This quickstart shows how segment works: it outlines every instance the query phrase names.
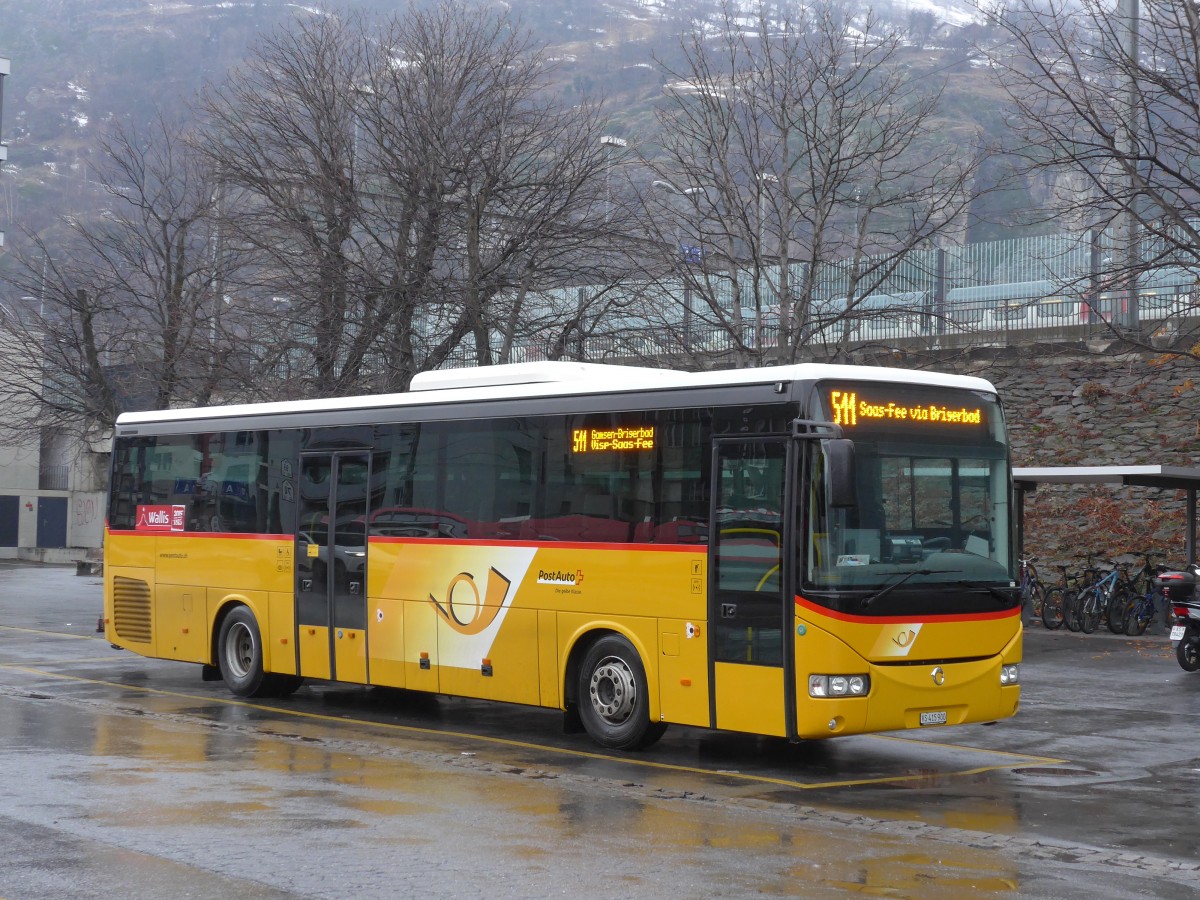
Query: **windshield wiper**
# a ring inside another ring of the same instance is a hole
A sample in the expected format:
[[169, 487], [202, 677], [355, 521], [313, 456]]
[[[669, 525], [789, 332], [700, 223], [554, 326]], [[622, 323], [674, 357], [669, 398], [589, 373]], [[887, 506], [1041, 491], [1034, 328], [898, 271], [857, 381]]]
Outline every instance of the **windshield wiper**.
[[903, 577], [891, 584], [884, 587], [875, 593], [861, 601], [861, 607], [866, 608], [876, 601], [881, 599], [894, 590], [904, 584], [913, 577], [917, 575], [927, 576], [934, 574], [957, 574], [962, 570], [954, 570], [930, 569], [926, 568], [913, 570], [905, 573]]
[[961, 580], [955, 583], [960, 585], [979, 590], [984, 590], [991, 594], [996, 598], [1006, 603], [1013, 603], [1016, 599], [1019, 588], [1010, 588], [1005, 591], [982, 582], [977, 582]]

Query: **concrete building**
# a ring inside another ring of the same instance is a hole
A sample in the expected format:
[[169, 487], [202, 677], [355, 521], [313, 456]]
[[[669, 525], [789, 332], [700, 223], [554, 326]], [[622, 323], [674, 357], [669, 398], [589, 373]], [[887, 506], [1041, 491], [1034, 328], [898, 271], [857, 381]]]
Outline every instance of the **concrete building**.
[[[34, 438], [7, 437], [9, 444], [0, 440], [0, 558], [16, 558], [56, 562], [79, 562], [98, 559], [103, 537], [104, 501], [109, 447], [107, 440], [99, 439], [94, 445], [44, 431]], [[8, 147], [2, 138], [4, 83], [11, 70], [10, 60], [0, 56], [0, 168], [8, 158]], [[0, 355], [18, 353], [13, 341], [6, 339], [4, 306], [0, 303]], [[30, 360], [27, 378], [41, 378], [38, 360]], [[0, 222], [0, 248], [4, 247], [4, 222]], [[0, 407], [0, 420], [5, 411]]]
[[104, 512], [104, 476], [108, 455], [71, 441], [58, 442], [43, 440], [34, 445], [0, 445], [0, 557], [63, 563], [97, 560], [102, 543]]
[[[103, 537], [104, 501], [110, 447], [107, 436], [98, 436], [93, 443], [45, 429], [40, 434], [27, 437], [10, 435], [0, 440], [0, 558], [15, 558], [64, 563], [98, 559]], [[0, 311], [0, 355], [20, 352], [5, 333], [4, 316]], [[40, 361], [29, 360], [28, 378], [40, 378]], [[0, 406], [0, 421], [5, 412]]]

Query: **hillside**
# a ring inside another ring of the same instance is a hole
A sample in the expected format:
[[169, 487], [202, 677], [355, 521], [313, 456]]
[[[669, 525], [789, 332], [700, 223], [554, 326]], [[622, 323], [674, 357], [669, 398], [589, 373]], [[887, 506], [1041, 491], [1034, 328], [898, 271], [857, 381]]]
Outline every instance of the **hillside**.
[[[168, 109], [185, 108], [202, 84], [220, 79], [258, 38], [292, 18], [315, 12], [284, 0], [251, 0], [238, 4], [191, 2], [153, 3], [142, 0], [8, 0], [0, 17], [0, 54], [12, 60], [12, 74], [6, 81], [3, 128], [10, 156], [0, 181], [0, 227], [14, 241], [26, 227], [44, 233], [62, 213], [83, 211], [101, 199], [88, 170], [101, 129], [110, 120], [136, 122], [150, 115], [156, 104]], [[716, 5], [698, 0], [610, 0], [600, 4], [584, 0], [513, 0], [511, 6], [555, 60], [559, 88], [567, 99], [584, 94], [604, 98], [613, 133], [638, 141], [654, 141], [654, 104], [661, 98], [664, 79], [656, 60], [671, 60], [678, 54], [679, 36], [693, 22], [711, 17]], [[917, 74], [949, 78], [948, 131], [963, 123], [999, 127], [999, 103], [988, 96], [986, 77], [967, 62], [971, 17], [964, 4], [881, 3], [880, 12], [924, 39], [913, 44], [910, 63]], [[396, 11], [394, 2], [362, 0], [355, 7], [374, 12]]]

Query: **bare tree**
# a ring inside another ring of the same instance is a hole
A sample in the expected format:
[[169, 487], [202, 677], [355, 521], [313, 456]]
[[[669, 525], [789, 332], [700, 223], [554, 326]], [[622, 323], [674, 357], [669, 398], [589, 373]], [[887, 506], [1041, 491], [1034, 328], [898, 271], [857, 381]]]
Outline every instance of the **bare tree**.
[[246, 337], [259, 366], [258, 389], [274, 396], [333, 396], [362, 390], [362, 365], [378, 332], [387, 326], [390, 311], [364, 301], [358, 225], [362, 211], [355, 127], [356, 91], [362, 84], [365, 35], [360, 19], [315, 15], [267, 36], [241, 69], [234, 70], [220, 87], [207, 91], [201, 100], [211, 135], [202, 147], [220, 178], [223, 243], [245, 259], [242, 278], [226, 287], [255, 328]]
[[[799, 359], [822, 342], [844, 342], [851, 333], [841, 321], [886, 312], [868, 310], [861, 302], [897, 274], [910, 250], [926, 247], [966, 211], [975, 163], [970, 130], [951, 138], [937, 118], [941, 89], [933, 79], [914, 80], [902, 56], [903, 35], [884, 29], [872, 14], [857, 15], [830, 2], [805, 8], [784, 4], [774, 17], [762, 6], [754, 27], [745, 27], [743, 10], [727, 3], [715, 39], [708, 27], [697, 28], [686, 39], [681, 67], [664, 67], [670, 80], [669, 102], [660, 117], [662, 153], [651, 160], [659, 190], [645, 193], [656, 244], [672, 249], [671, 273], [681, 279], [693, 304], [691, 324], [708, 325], [727, 336], [740, 363], [758, 363], [767, 355], [789, 361]], [[764, 325], [778, 322], [778, 346], [766, 347]]]
[[0, 402], [5, 405], [10, 427], [30, 433], [42, 427], [82, 435], [105, 434], [121, 411], [208, 402], [217, 381], [216, 366], [228, 364], [230, 355], [214, 344], [221, 297], [214, 290], [218, 260], [214, 259], [210, 215], [214, 198], [212, 177], [190, 150], [185, 128], [161, 115], [145, 133], [117, 125], [101, 145], [107, 163], [97, 175], [111, 202], [104, 215], [94, 221], [64, 217], [65, 232], [54, 241], [32, 233], [18, 253], [11, 286], [25, 299], [2, 317], [8, 352], [0, 355]]
[[595, 277], [606, 270], [604, 190], [610, 158], [601, 143], [599, 111], [585, 102], [564, 108], [549, 94], [548, 60], [511, 17], [450, 0], [377, 22], [360, 16], [314, 17], [266, 39], [246, 66], [204, 99], [213, 134], [207, 149], [222, 178], [224, 239], [254, 259], [243, 270], [241, 306], [255, 309], [254, 334], [264, 335], [263, 382], [276, 395], [341, 395], [352, 392], [404, 389], [415, 372], [442, 365], [453, 357], [483, 365], [511, 358], [516, 340], [544, 325], [548, 309], [527, 302], [532, 290]]
[[402, 387], [418, 370], [438, 365], [465, 340], [466, 355], [479, 366], [510, 359], [515, 342], [547, 327], [554, 308], [531, 301], [552, 287], [600, 280], [615, 260], [608, 239], [612, 226], [605, 206], [606, 174], [613, 161], [602, 142], [600, 111], [585, 100], [565, 107], [550, 92], [550, 65], [542, 50], [511, 16], [456, 2], [444, 2], [391, 21], [372, 56], [359, 114], [371, 155], [372, 234], [381, 252], [380, 289], [396, 312], [386, 354], [386, 387]]
[[[1092, 229], [1094, 253], [1078, 274], [1076, 288], [1117, 335], [1136, 344], [1160, 344], [1163, 339], [1173, 340], [1177, 349], [1200, 359], [1196, 321], [1198, 291], [1174, 299], [1168, 309], [1138, 309], [1138, 297], [1162, 272], [1185, 272], [1193, 284], [1200, 273], [1200, 222], [1194, 212], [1200, 197], [1200, 170], [1195, 149], [1200, 138], [1200, 12], [1193, 4], [1171, 0], [1133, 4], [1015, 0], [989, 13], [1004, 34], [988, 54], [1012, 104], [1010, 151], [1029, 173], [1070, 189], [1058, 193], [1057, 219]], [[1143, 327], [1148, 320], [1158, 331], [1156, 336]], [[1100, 298], [1125, 298], [1121, 305]]]

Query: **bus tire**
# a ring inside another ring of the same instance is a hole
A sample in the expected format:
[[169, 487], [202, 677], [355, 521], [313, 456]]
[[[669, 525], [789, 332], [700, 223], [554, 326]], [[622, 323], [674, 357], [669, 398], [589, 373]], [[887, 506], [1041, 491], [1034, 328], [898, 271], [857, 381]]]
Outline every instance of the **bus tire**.
[[657, 741], [665, 731], [665, 724], [650, 722], [648, 688], [644, 666], [636, 650], [625, 637], [610, 633], [596, 641], [585, 654], [580, 670], [578, 689], [578, 709], [585, 730], [596, 743], [608, 749], [623, 750], [641, 749]]
[[217, 644], [217, 660], [223, 681], [232, 693], [241, 697], [257, 697], [270, 693], [273, 682], [264, 672], [261, 636], [255, 617], [248, 607], [241, 605], [231, 610], [222, 621]]

